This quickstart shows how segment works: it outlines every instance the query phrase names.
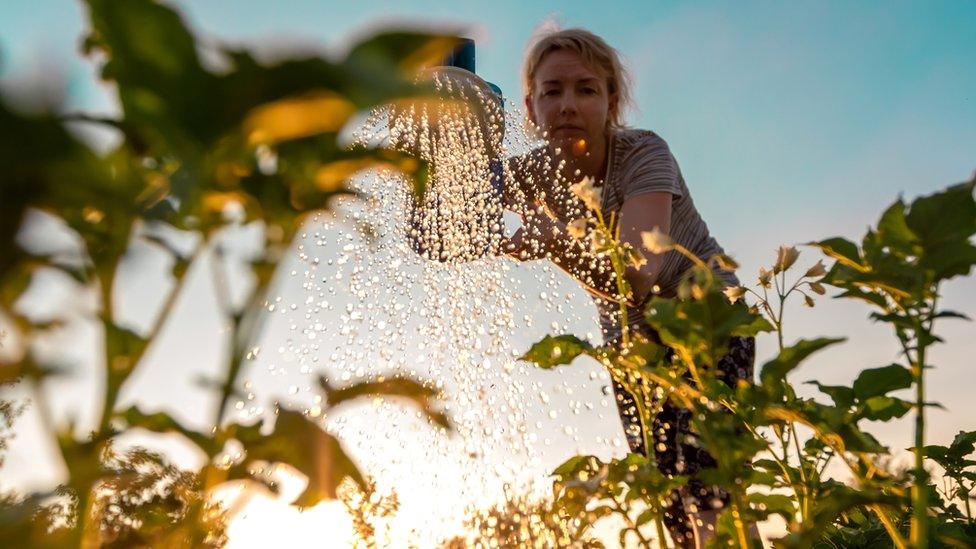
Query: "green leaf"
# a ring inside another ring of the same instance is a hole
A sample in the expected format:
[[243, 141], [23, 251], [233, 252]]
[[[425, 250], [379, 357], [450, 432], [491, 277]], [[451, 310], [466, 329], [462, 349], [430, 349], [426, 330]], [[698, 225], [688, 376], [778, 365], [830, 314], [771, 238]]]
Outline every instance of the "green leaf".
[[553, 472], [552, 475], [564, 478], [575, 477], [581, 471], [588, 468], [593, 468], [598, 459], [593, 456], [585, 455], [577, 455], [568, 459], [557, 467]]
[[395, 69], [401, 72], [404, 77], [412, 77], [415, 71], [426, 66], [438, 65], [460, 42], [460, 37], [450, 34], [441, 34], [437, 35], [395, 30], [381, 32], [355, 45], [349, 53], [346, 61], [351, 64], [383, 70]]
[[803, 548], [816, 546], [815, 543], [821, 539], [825, 531], [834, 524], [838, 517], [852, 509], [863, 508], [872, 504], [895, 505], [900, 504], [901, 500], [897, 497], [875, 489], [868, 489], [858, 490], [839, 484], [834, 484], [828, 489], [822, 491], [813, 503], [811, 511], [804, 519], [803, 527], [784, 538], [777, 540], [777, 547]]
[[424, 412], [429, 419], [448, 430], [452, 429], [451, 423], [446, 414], [433, 408], [433, 404], [437, 397], [439, 391], [431, 387], [429, 383], [423, 383], [407, 378], [399, 377], [359, 383], [340, 389], [333, 388], [328, 382], [324, 376], [319, 376], [319, 384], [326, 396], [327, 402], [331, 408], [352, 400], [365, 397], [397, 397], [407, 399], [411, 401]]
[[780, 515], [789, 524], [794, 520], [797, 510], [796, 506], [792, 497], [782, 494], [754, 492], [748, 495], [749, 502], [754, 506], [758, 507], [764, 516], [768, 516], [774, 514]]
[[914, 407], [913, 403], [898, 398], [887, 396], [874, 396], [864, 401], [864, 408], [861, 414], [865, 419], [876, 421], [888, 421], [894, 418], [899, 418], [905, 415]]
[[957, 311], [947, 310], [943, 310], [934, 315], [933, 318], [953, 318], [965, 320], [969, 321], [972, 319], [965, 314]]
[[964, 432], [966, 431], [960, 431], [954, 438], [948, 450], [949, 454], [959, 458], [961, 458], [973, 453], [976, 449], [976, 431]]
[[210, 101], [217, 87], [215, 78], [204, 70], [197, 53], [195, 40], [178, 13], [164, 4], [150, 0], [129, 0], [122, 2], [107, 0], [87, 0], [90, 13], [92, 33], [88, 40], [89, 47], [98, 49], [106, 54], [106, 62], [102, 70], [102, 77], [116, 82], [126, 120], [146, 132], [149, 142], [158, 145], [194, 137], [200, 139], [212, 135], [216, 102]]
[[714, 366], [726, 354], [731, 337], [735, 335], [753, 335], [772, 327], [759, 314], [751, 311], [744, 301], [730, 302], [706, 269], [694, 271], [690, 280], [683, 281], [679, 295], [686, 294], [686, 298], [672, 299], [655, 296], [645, 305], [644, 316], [646, 321], [659, 334], [662, 343], [691, 358], [703, 366], [708, 365]]
[[864, 271], [868, 269], [863, 265], [860, 253], [856, 244], [846, 239], [840, 237], [836, 237], [816, 242], [810, 242], [806, 244], [820, 248], [823, 253], [836, 260], [841, 264], [859, 271]]
[[635, 521], [635, 526], [640, 527], [651, 522], [655, 520], [660, 513], [659, 509], [653, 508], [649, 508], [644, 511], [639, 515]]
[[212, 456], [218, 449], [214, 440], [209, 436], [185, 427], [166, 412], [145, 413], [137, 406], [133, 406], [123, 411], [115, 413], [115, 417], [121, 419], [130, 427], [137, 427], [159, 433], [176, 433], [181, 435], [201, 449], [205, 453]]
[[325, 499], [336, 499], [336, 489], [345, 478], [349, 478], [362, 488], [366, 483], [360, 472], [337, 439], [325, 432], [302, 412], [281, 408], [273, 431], [270, 435], [245, 436], [239, 432], [237, 437], [247, 452], [247, 462], [261, 460], [273, 463], [285, 463], [295, 468], [308, 478], [308, 484], [294, 503], [301, 507], [310, 507]]
[[532, 362], [544, 369], [551, 369], [557, 366], [569, 364], [580, 355], [594, 351], [593, 345], [575, 336], [567, 334], [553, 337], [548, 335], [540, 341], [535, 343], [519, 360]]
[[812, 354], [826, 347], [845, 341], [847, 338], [818, 338], [813, 340], [801, 340], [789, 347], [784, 348], [777, 357], [765, 363], [760, 371], [760, 379], [763, 385], [771, 384], [776, 381], [785, 380], [787, 374], [797, 367], [804, 360]]
[[919, 263], [919, 267], [932, 271], [936, 282], [949, 279], [958, 276], [967, 276], [976, 264], [976, 247], [967, 240], [957, 240], [943, 243], [926, 248]]
[[972, 181], [958, 184], [931, 195], [921, 197], [912, 202], [905, 221], [913, 232], [918, 235], [926, 249], [930, 249], [935, 245], [950, 241], [964, 241], [976, 234], [976, 201], [973, 196], [976, 179]]
[[145, 349], [149, 342], [140, 335], [127, 328], [119, 326], [108, 320], [102, 320], [105, 331], [105, 347], [110, 377], [115, 382], [120, 383], [129, 376], [137, 364], [137, 359]]
[[854, 404], [855, 398], [854, 389], [844, 386], [832, 386], [824, 385], [814, 380], [806, 382], [816, 385], [820, 391], [830, 396], [836, 407], [847, 410]]
[[923, 447], [923, 455], [926, 457], [935, 461], [945, 468], [949, 467], [950, 460], [948, 458], [949, 452], [949, 448], [945, 446], [935, 445], [927, 445]]
[[914, 252], [913, 247], [917, 244], [918, 238], [912, 230], [907, 226], [905, 215], [905, 205], [900, 198], [888, 208], [881, 216], [877, 229], [878, 240], [882, 245], [908, 253]]
[[752, 320], [747, 323], [739, 325], [731, 331], [732, 335], [743, 337], [754, 337], [763, 332], [771, 332], [775, 331], [775, 327], [764, 317], [758, 314], [753, 316]]
[[889, 392], [907, 388], [912, 385], [914, 378], [910, 370], [898, 364], [893, 364], [883, 367], [866, 369], [861, 372], [853, 384], [853, 389], [856, 397], [861, 400], [866, 400], [875, 396], [885, 395]]

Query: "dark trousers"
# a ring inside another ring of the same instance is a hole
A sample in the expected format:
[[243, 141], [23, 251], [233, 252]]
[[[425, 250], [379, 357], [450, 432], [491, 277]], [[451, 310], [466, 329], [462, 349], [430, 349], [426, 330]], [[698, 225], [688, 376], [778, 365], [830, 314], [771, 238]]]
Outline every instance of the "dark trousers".
[[[664, 521], [671, 535], [679, 545], [693, 538], [693, 530], [685, 505], [694, 505], [698, 512], [721, 509], [728, 503], [728, 494], [718, 486], [707, 486], [695, 477], [699, 470], [716, 467], [715, 459], [697, 444], [697, 435], [690, 429], [691, 411], [675, 406], [667, 402], [654, 418], [651, 428], [655, 449], [654, 457], [658, 467], [665, 475], [688, 475], [691, 480], [681, 489], [673, 492], [664, 511]], [[717, 367], [719, 378], [730, 387], [734, 387], [740, 378], [752, 382], [753, 377], [755, 354], [755, 338], [733, 337], [728, 352], [719, 362]], [[647, 456], [647, 450], [644, 446], [643, 429], [633, 395], [614, 379], [613, 386], [618, 410], [631, 451]], [[664, 360], [670, 361], [674, 355], [670, 348]]]

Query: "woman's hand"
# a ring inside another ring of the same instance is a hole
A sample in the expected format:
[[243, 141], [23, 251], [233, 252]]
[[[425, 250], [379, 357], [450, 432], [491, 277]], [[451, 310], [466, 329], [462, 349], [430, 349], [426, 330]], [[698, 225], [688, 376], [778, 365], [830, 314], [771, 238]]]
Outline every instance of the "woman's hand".
[[503, 241], [502, 251], [511, 257], [520, 261], [546, 258], [550, 256], [555, 239], [566, 232], [560, 222], [552, 218], [540, 207], [535, 207], [522, 215], [522, 226], [510, 237]]

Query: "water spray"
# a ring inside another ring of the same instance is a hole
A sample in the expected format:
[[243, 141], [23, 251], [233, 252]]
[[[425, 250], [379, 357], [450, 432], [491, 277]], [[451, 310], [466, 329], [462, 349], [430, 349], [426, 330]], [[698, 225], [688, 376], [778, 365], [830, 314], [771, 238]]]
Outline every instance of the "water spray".
[[391, 145], [425, 160], [430, 166], [430, 178], [424, 197], [415, 197], [409, 209], [408, 239], [413, 250], [428, 260], [443, 262], [467, 262], [489, 255], [497, 255], [503, 238], [501, 161], [505, 126], [504, 100], [499, 88], [478, 76], [475, 71], [475, 42], [470, 39], [461, 39], [460, 43], [441, 64], [420, 71], [418, 81], [434, 85], [435, 97], [406, 102], [392, 108], [389, 121]]

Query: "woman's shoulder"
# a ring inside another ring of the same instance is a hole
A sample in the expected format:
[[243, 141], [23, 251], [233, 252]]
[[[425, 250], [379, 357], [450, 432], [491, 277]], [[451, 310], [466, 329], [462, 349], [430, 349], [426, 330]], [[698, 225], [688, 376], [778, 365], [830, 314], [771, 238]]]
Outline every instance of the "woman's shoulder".
[[666, 141], [654, 131], [637, 128], [625, 128], [616, 130], [614, 137], [615, 142], [614, 147], [616, 155], [619, 160], [629, 159], [638, 156], [666, 153], [670, 154], [670, 149]]
[[617, 130], [613, 151], [614, 165], [612, 169], [613, 185], [618, 189], [623, 199], [650, 192], [669, 192], [678, 199], [685, 195], [679, 169], [666, 141], [653, 131], [633, 128]]

